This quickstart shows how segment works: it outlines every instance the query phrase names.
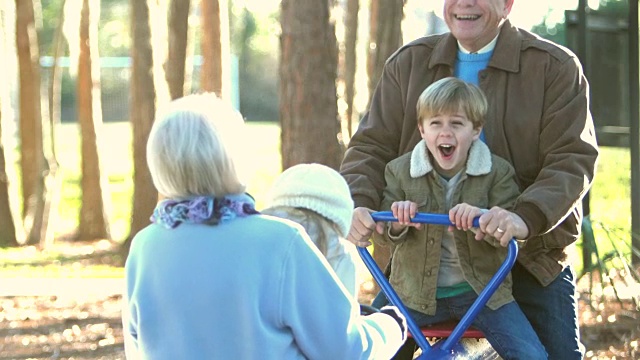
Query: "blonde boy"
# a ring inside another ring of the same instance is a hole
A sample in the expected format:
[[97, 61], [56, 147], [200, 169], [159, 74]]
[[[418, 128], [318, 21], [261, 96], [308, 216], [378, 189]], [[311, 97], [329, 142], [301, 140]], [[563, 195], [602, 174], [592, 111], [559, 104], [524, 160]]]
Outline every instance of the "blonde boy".
[[[470, 230], [473, 218], [492, 207], [510, 208], [519, 194], [513, 167], [505, 160], [491, 154], [488, 148], [480, 139], [487, 109], [486, 99], [479, 88], [456, 78], [444, 78], [427, 87], [419, 98], [417, 106], [419, 132], [422, 139], [411, 152], [388, 163], [385, 170], [386, 186], [383, 193], [382, 209], [390, 209], [399, 221], [389, 223], [382, 239], [377, 240], [394, 246], [390, 281], [419, 326], [461, 318], [505, 258], [507, 241], [499, 230], [480, 241]], [[512, 279], [508, 276], [472, 324], [482, 331], [496, 351], [505, 359], [519, 358], [546, 359], [545, 350], [527, 319], [511, 295]], [[443, 226], [414, 224], [410, 221], [416, 212], [437, 213], [449, 213], [450, 220], [456, 225], [447, 231]]]

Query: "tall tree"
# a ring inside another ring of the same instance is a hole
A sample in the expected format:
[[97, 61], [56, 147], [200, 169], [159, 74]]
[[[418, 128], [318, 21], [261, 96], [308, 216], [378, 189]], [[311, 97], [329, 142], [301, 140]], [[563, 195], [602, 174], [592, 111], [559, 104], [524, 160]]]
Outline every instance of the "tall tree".
[[46, 162], [49, 167], [46, 183], [46, 193], [44, 213], [43, 235], [40, 240], [41, 247], [43, 248], [54, 242], [54, 227], [47, 224], [55, 224], [63, 185], [62, 178], [56, 153], [56, 140], [57, 130], [61, 121], [61, 104], [62, 82], [62, 73], [59, 58], [64, 50], [64, 41], [63, 30], [65, 15], [66, 0], [62, 0], [59, 10], [58, 22], [54, 34], [53, 41], [51, 45], [50, 53], [53, 59], [48, 78], [48, 87], [46, 96], [48, 103], [47, 117], [44, 118], [43, 125], [43, 146]]
[[130, 234], [122, 247], [126, 259], [133, 235], [149, 224], [149, 218], [152, 213], [158, 198], [146, 161], [146, 144], [155, 116], [156, 89], [154, 79], [153, 50], [151, 44], [150, 9], [148, 0], [131, 0], [131, 27], [132, 41], [131, 52], [132, 56], [131, 101], [130, 117], [133, 131], [133, 143], [134, 193]]
[[190, 0], [170, 0], [168, 19], [168, 54], [165, 68], [166, 78], [169, 88], [171, 99], [175, 99], [184, 96], [185, 92], [185, 69], [188, 39], [188, 19], [190, 11]]
[[404, 0], [371, 0], [370, 7], [370, 26], [367, 65], [369, 96], [370, 99], [381, 76], [384, 64], [390, 55], [402, 45], [402, 33], [401, 25], [403, 17]]
[[[370, 36], [368, 50], [367, 66], [369, 98], [369, 104], [382, 73], [384, 65], [389, 56], [402, 45], [402, 36], [401, 25], [404, 14], [403, 15], [404, 0], [371, 0], [370, 7]], [[376, 246], [373, 256], [377, 264], [384, 269], [387, 265], [391, 256], [391, 251], [390, 247], [384, 246]]]
[[[3, 145], [0, 141], [0, 246], [17, 246], [18, 244], [16, 236], [16, 231], [15, 222], [14, 222], [9, 201], [9, 183], [6, 174], [6, 165]], [[0, 138], [2, 134], [2, 125], [0, 121]], [[1, 112], [0, 114], [0, 118], [1, 120]]]
[[357, 42], [359, 6], [359, 0], [346, 0], [346, 10], [344, 20], [345, 33], [344, 46], [344, 85], [345, 87], [344, 94], [346, 105], [346, 111], [345, 115], [347, 123], [348, 138], [352, 137], [352, 122], [354, 114], [355, 81], [357, 66], [356, 46]]
[[[17, 222], [11, 207], [9, 193], [9, 178], [6, 171], [7, 163], [5, 160], [5, 155], [4, 146], [0, 140], [0, 247], [13, 246], [19, 246], [16, 222]], [[2, 120], [0, 122], [0, 138], [2, 138]], [[9, 162], [9, 166], [13, 166], [13, 164]], [[0, 120], [1, 120], [1, 112], [0, 114]]]
[[282, 30], [280, 41], [280, 92], [281, 149], [283, 168], [287, 168], [300, 163], [311, 162], [321, 163], [337, 169], [341, 161], [344, 149], [338, 140], [340, 125], [338, 118], [336, 88], [337, 66], [337, 43], [334, 26], [330, 21], [330, 0], [282, 0], [280, 19]]
[[78, 117], [81, 133], [81, 180], [82, 202], [79, 220], [78, 239], [83, 240], [103, 239], [111, 237], [108, 217], [110, 206], [110, 195], [108, 191], [108, 179], [103, 167], [100, 152], [102, 121], [102, 113], [100, 79], [100, 60], [98, 52], [98, 28], [100, 0], [82, 0], [80, 16], [78, 66], [77, 77], [77, 93]]
[[201, 28], [201, 48], [203, 59], [200, 78], [201, 80], [200, 88], [205, 91], [217, 93], [223, 99], [230, 100], [231, 94], [230, 73], [231, 69], [230, 60], [229, 13], [228, 10], [228, 0], [201, 0], [200, 5], [201, 19], [202, 23]]
[[51, 142], [52, 156], [56, 159], [56, 129], [61, 121], [61, 101], [62, 73], [59, 58], [64, 50], [63, 31], [65, 15], [65, 10], [66, 0], [62, 0], [58, 22], [54, 34], [52, 45], [51, 54], [53, 61], [49, 75], [48, 93], [49, 111], [49, 119], [51, 131]]
[[[10, 86], [16, 82], [9, 79], [17, 73], [12, 57], [15, 57], [15, 48], [9, 45], [12, 37], [7, 35], [13, 33], [14, 22], [8, 18], [10, 14], [14, 14], [13, 3], [3, 1], [0, 5], [0, 76], [3, 80], [0, 84], [0, 247], [17, 246], [24, 241], [24, 230], [22, 224], [22, 219], [18, 208], [19, 200], [16, 186], [18, 179], [14, 166], [16, 160], [14, 156], [14, 142], [10, 140], [14, 131], [3, 130], [3, 124], [13, 125], [13, 112], [10, 95]], [[10, 125], [9, 129], [14, 128]]]
[[[58, 20], [50, 50], [53, 63], [50, 68], [48, 79], [48, 84], [41, 82], [41, 99], [43, 103], [41, 108], [44, 163], [46, 170], [42, 189], [43, 193], [42, 202], [38, 204], [36, 212], [41, 219], [40, 226], [39, 244], [42, 249], [54, 242], [54, 227], [49, 224], [56, 224], [56, 219], [62, 185], [62, 177], [59, 173], [59, 168], [55, 150], [56, 129], [60, 122], [61, 74], [58, 58], [62, 51], [63, 41], [62, 30], [63, 26], [66, 0], [62, 0], [58, 9]], [[37, 0], [33, 6], [38, 9], [36, 18], [43, 18], [41, 6]], [[38, 27], [38, 38], [46, 34], [46, 30]]]
[[23, 202], [23, 212], [25, 227], [28, 231], [27, 244], [38, 243], [47, 228], [44, 218], [46, 200], [45, 173], [48, 170], [44, 154], [43, 143], [43, 132], [41, 106], [39, 63], [39, 54], [33, 2], [32, 0], [16, 0], [16, 42], [18, 58], [19, 76], [19, 87], [20, 147]]
[[21, 172], [23, 200], [23, 217], [26, 213], [28, 206], [34, 196], [39, 175], [43, 168], [42, 132], [40, 106], [40, 83], [37, 44], [37, 33], [35, 27], [34, 13], [32, 0], [16, 0], [16, 41], [19, 71], [19, 108], [20, 130], [21, 160], [20, 164]]

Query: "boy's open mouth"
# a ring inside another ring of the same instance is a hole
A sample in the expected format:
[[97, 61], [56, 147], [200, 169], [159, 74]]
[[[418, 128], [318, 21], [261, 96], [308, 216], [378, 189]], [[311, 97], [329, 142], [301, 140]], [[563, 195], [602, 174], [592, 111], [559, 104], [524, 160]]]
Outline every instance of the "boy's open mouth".
[[438, 146], [439, 151], [446, 157], [450, 156], [453, 154], [455, 150], [455, 146], [447, 144], [443, 144]]

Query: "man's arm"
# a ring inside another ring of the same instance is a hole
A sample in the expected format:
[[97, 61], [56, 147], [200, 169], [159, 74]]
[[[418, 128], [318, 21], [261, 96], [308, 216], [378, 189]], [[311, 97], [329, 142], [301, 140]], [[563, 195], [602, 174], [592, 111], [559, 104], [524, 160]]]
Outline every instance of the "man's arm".
[[583, 197], [592, 185], [598, 153], [594, 127], [589, 108], [589, 87], [577, 59], [571, 58], [558, 66], [557, 71], [548, 77], [545, 94], [545, 100], [539, 148], [543, 157], [541, 170], [532, 185], [526, 188], [516, 202], [514, 213], [523, 219], [529, 230], [529, 237], [545, 233], [554, 228], [565, 219], [580, 202]]

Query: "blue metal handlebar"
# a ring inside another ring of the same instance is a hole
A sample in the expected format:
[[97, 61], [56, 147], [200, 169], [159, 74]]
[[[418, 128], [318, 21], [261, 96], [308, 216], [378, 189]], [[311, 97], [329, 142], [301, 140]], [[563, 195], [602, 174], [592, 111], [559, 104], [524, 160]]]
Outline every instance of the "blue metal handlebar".
[[[476, 300], [456, 326], [450, 335], [439, 348], [442, 353], [450, 353], [454, 346], [462, 336], [499, 286], [509, 273], [516, 260], [518, 249], [515, 239], [509, 241], [507, 257], [487, 285], [481, 292]], [[420, 329], [410, 316], [408, 311], [366, 248], [358, 247], [359, 254], [375, 280], [389, 300], [391, 304], [397, 307], [402, 314], [406, 317], [408, 330], [422, 351], [422, 358], [431, 351], [432, 347], [424, 337]], [[417, 213], [411, 222], [450, 226], [452, 225], [447, 214], [437, 214]], [[390, 211], [372, 213], [373, 221], [398, 221]], [[474, 227], [479, 227], [478, 217], [473, 222]]]

